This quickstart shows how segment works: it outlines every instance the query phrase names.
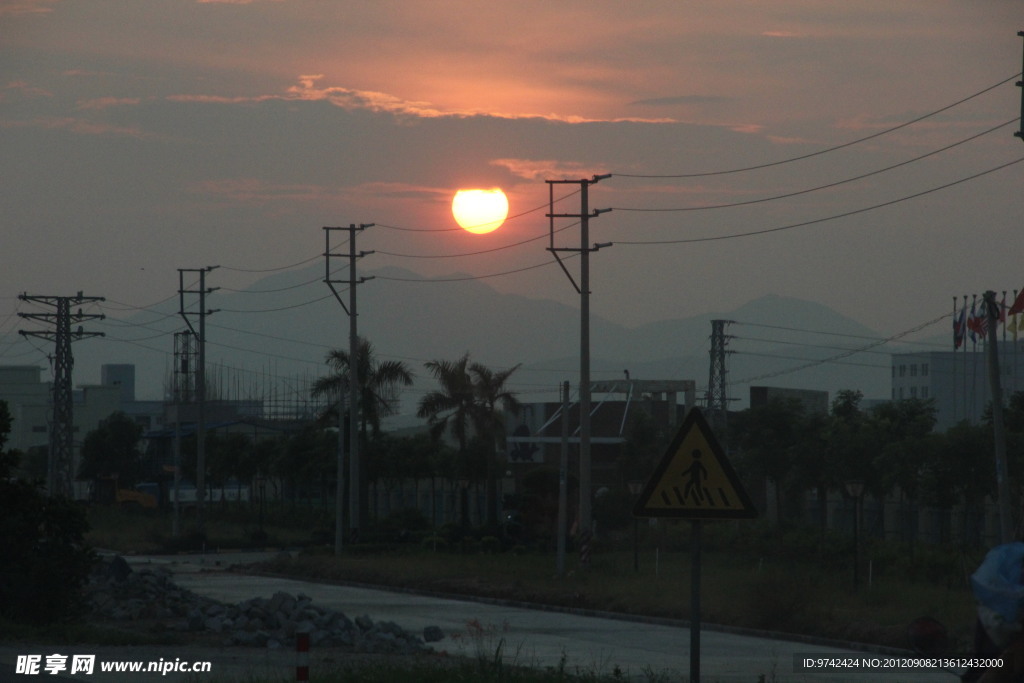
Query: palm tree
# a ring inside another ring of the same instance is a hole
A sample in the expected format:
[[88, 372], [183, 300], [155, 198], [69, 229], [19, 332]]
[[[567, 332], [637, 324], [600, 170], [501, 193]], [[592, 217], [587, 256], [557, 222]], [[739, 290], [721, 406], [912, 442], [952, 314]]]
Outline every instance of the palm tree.
[[[468, 372], [469, 356], [468, 352], [456, 361], [429, 361], [424, 364], [426, 368], [440, 384], [440, 389], [428, 393], [421, 398], [417, 412], [417, 417], [426, 418], [431, 426], [431, 436], [437, 439], [448, 430], [458, 442], [458, 452], [460, 460], [464, 460], [467, 452], [467, 444], [471, 428], [474, 404], [474, 394], [472, 380]], [[462, 526], [466, 526], [468, 522], [468, 507], [467, 492], [463, 488], [460, 493], [460, 514]]]
[[[429, 361], [424, 365], [440, 384], [440, 389], [427, 394], [421, 399], [417, 415], [430, 421], [432, 435], [436, 438], [446, 431], [450, 432], [458, 442], [460, 457], [465, 458], [468, 452], [467, 444], [471, 435], [480, 438], [485, 445], [486, 472], [488, 491], [487, 524], [493, 528], [497, 526], [497, 440], [504, 430], [503, 411], [518, 412], [519, 403], [505, 385], [509, 377], [519, 366], [496, 372], [479, 363], [470, 363], [468, 352], [456, 361]], [[463, 492], [461, 517], [463, 525], [467, 523], [465, 492]]]
[[[358, 383], [360, 428], [359, 432], [362, 443], [366, 443], [368, 438], [379, 438], [382, 418], [397, 413], [400, 387], [412, 385], [414, 376], [404, 361], [379, 361], [375, 358], [372, 344], [360, 336], [357, 347], [356, 367]], [[347, 350], [335, 349], [328, 353], [326, 361], [334, 371], [332, 375], [318, 379], [311, 390], [314, 397], [327, 396], [340, 398], [348, 383], [350, 360], [350, 354]], [[366, 520], [368, 509], [368, 491], [367, 468], [359, 467], [359, 519]], [[357, 528], [358, 520], [352, 520], [353, 528]], [[341, 428], [342, 417], [339, 410], [339, 428]]]
[[[369, 427], [373, 437], [379, 436], [382, 418], [396, 413], [398, 405], [398, 389], [413, 384], [413, 373], [403, 361], [376, 361], [372, 344], [360, 336], [358, 343], [356, 368], [360, 387], [360, 431], [365, 439]], [[346, 386], [349, 374], [350, 356], [348, 350], [334, 349], [328, 353], [326, 362], [334, 370], [334, 374], [320, 378], [314, 384], [312, 392], [314, 397], [329, 396], [339, 396]]]
[[485, 441], [488, 451], [486, 466], [487, 476], [487, 526], [494, 530], [498, 525], [498, 511], [501, 503], [498, 499], [498, 441], [504, 434], [504, 413], [517, 414], [521, 406], [513, 393], [506, 386], [508, 378], [518, 369], [519, 364], [508, 369], [496, 372], [478, 363], [474, 363], [469, 369], [472, 376], [475, 398], [474, 425], [477, 432]]

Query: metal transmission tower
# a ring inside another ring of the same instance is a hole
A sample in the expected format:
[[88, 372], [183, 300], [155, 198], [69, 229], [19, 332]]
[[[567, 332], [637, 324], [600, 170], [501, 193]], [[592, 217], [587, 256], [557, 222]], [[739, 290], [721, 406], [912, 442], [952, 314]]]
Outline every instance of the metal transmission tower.
[[[358, 440], [359, 436], [360, 384], [358, 376], [358, 365], [359, 351], [357, 319], [357, 286], [373, 278], [369, 277], [357, 278], [356, 259], [375, 253], [371, 251], [356, 251], [356, 235], [367, 228], [373, 227], [373, 223], [356, 225], [351, 223], [348, 227], [324, 227], [326, 243], [325, 252], [325, 281], [349, 318], [349, 376], [348, 380], [349, 430], [349, 505], [350, 527], [353, 538], [357, 538], [361, 520], [362, 505], [360, 498], [361, 473]], [[339, 230], [349, 231], [349, 251], [347, 255], [331, 253], [331, 232]], [[332, 279], [331, 258], [347, 257], [349, 261], [349, 276], [347, 280]], [[349, 302], [347, 306], [335, 284], [348, 284]], [[342, 503], [337, 501], [339, 516]], [[339, 413], [339, 430], [342, 423], [342, 417]], [[338, 478], [343, 475], [339, 469]], [[336, 521], [340, 527], [340, 518]]]
[[[53, 330], [39, 331], [18, 330], [21, 335], [46, 339], [55, 342], [55, 353], [51, 358], [53, 375], [52, 410], [47, 469], [47, 489], [50, 496], [70, 495], [72, 491], [73, 431], [73, 386], [72, 379], [73, 357], [70, 342], [88, 337], [103, 336], [102, 332], [85, 332], [81, 325], [85, 321], [106, 318], [101, 314], [84, 314], [79, 306], [88, 303], [105, 301], [104, 297], [85, 297], [80, 291], [75, 297], [19, 295], [19, 299], [53, 307], [56, 312], [46, 313], [19, 313], [19, 317], [43, 322], [53, 326]], [[77, 312], [72, 312], [72, 307], [79, 307]], [[71, 329], [73, 325], [78, 325], [76, 330]]]
[[[205, 275], [218, 266], [210, 266], [202, 269], [179, 269], [179, 313], [194, 336], [198, 348], [195, 375], [195, 400], [197, 404], [196, 425], [196, 506], [198, 531], [204, 532], [205, 470], [205, 413], [206, 391], [205, 360], [205, 325], [206, 317], [215, 311], [206, 309], [206, 295], [219, 288], [206, 288]], [[199, 278], [198, 289], [187, 289], [185, 282], [186, 273], [197, 273]], [[198, 310], [189, 310], [185, 302], [185, 294], [198, 295]], [[192, 324], [192, 318], [198, 318], [198, 328]]]
[[708, 387], [706, 397], [706, 408], [710, 424], [723, 441], [727, 426], [727, 413], [728, 409], [726, 355], [733, 352], [725, 350], [728, 342], [733, 336], [725, 334], [725, 327], [734, 321], [726, 320], [712, 320], [712, 330], [710, 352], [710, 367]]
[[[549, 211], [546, 215], [550, 220], [550, 244], [548, 249], [553, 255], [581, 297], [580, 372], [579, 383], [580, 405], [580, 510], [579, 527], [581, 538], [581, 553], [584, 558], [588, 557], [591, 528], [591, 478], [590, 419], [591, 408], [590, 363], [589, 254], [612, 244], [608, 243], [589, 245], [589, 219], [611, 210], [607, 209], [590, 211], [589, 206], [589, 186], [611, 175], [594, 175], [591, 179], [569, 180], [547, 180], [549, 187]], [[580, 246], [575, 248], [556, 248], [554, 242], [554, 222], [556, 218], [570, 218], [578, 220], [581, 228]], [[555, 184], [575, 184], [580, 186], [581, 205], [578, 213], [554, 213], [554, 188]], [[580, 283], [576, 282], [560, 257], [559, 252], [579, 253], [580, 257]]]

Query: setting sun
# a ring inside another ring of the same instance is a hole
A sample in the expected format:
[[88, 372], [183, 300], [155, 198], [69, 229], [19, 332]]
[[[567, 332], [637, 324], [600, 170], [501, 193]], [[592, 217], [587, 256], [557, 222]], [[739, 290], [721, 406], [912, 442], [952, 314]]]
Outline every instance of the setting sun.
[[508, 199], [501, 189], [496, 188], [489, 190], [474, 189], [468, 190], [459, 190], [454, 197], [452, 204], [452, 212], [458, 225], [468, 232], [479, 234], [489, 233], [501, 226], [508, 214]]

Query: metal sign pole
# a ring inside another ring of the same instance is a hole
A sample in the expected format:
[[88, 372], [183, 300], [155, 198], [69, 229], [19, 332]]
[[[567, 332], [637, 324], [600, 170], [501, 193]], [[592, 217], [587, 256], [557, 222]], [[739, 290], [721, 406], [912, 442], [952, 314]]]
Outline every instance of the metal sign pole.
[[699, 683], [700, 679], [700, 588], [701, 558], [701, 537], [702, 523], [700, 519], [693, 519], [691, 533], [691, 550], [692, 560], [691, 583], [690, 657], [690, 683]]

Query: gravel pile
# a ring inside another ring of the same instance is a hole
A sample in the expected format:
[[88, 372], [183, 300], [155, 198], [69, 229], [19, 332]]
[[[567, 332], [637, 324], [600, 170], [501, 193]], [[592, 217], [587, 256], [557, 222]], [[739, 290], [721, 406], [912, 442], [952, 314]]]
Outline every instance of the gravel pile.
[[170, 628], [189, 632], [220, 634], [225, 645], [277, 648], [294, 647], [296, 633], [309, 633], [311, 645], [341, 646], [354, 652], [376, 654], [409, 654], [429, 649], [425, 643], [441, 640], [444, 636], [440, 628], [431, 625], [421, 634], [412, 633], [389, 621], [373, 621], [367, 614], [351, 620], [342, 612], [315, 606], [311, 598], [301, 593], [294, 595], [281, 591], [268, 598], [254, 598], [235, 605], [227, 605], [179, 587], [172, 581], [170, 571], [160, 567], [145, 567], [134, 571], [121, 556], [99, 562], [85, 588], [86, 603], [94, 617], [119, 621], [159, 620]]

